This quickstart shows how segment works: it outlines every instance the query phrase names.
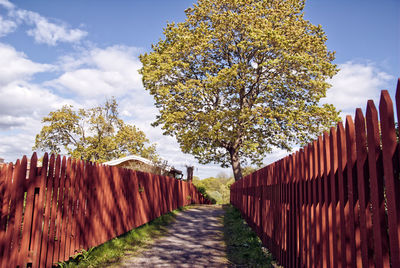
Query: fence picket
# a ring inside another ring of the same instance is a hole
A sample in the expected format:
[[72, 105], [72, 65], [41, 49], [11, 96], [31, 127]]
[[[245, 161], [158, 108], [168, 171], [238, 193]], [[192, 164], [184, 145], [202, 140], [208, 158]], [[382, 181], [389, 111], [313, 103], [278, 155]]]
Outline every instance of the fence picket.
[[55, 243], [55, 229], [57, 213], [58, 198], [59, 196], [60, 177], [61, 159], [59, 155], [57, 155], [56, 160], [55, 167], [54, 180], [54, 184], [53, 188], [54, 190], [53, 194], [53, 198], [51, 206], [51, 218], [49, 236], [49, 243], [47, 256], [46, 263], [50, 265], [54, 264], [53, 259]]
[[46, 184], [45, 201], [44, 214], [43, 218], [44, 220], [43, 225], [43, 229], [41, 245], [40, 260], [40, 264], [45, 267], [46, 267], [46, 261], [47, 247], [49, 236], [50, 213], [51, 201], [52, 197], [53, 185], [53, 176], [55, 161], [55, 157], [53, 153], [50, 157], [49, 167], [48, 171], [46, 175]]
[[25, 155], [20, 162], [16, 164], [14, 172], [13, 182], [12, 199], [12, 206], [15, 206], [14, 222], [12, 224], [11, 233], [12, 244], [10, 244], [12, 250], [10, 256], [9, 260], [12, 267], [16, 266], [18, 261], [19, 248], [20, 238], [20, 234], [22, 226], [23, 211], [25, 187], [24, 187], [26, 177], [27, 165], [27, 159]]
[[359, 203], [357, 202], [358, 198], [357, 185], [356, 183], [357, 173], [356, 161], [357, 157], [355, 139], [355, 127], [352, 119], [349, 115], [346, 118], [346, 133], [347, 165], [347, 169], [348, 195], [347, 195], [349, 207], [348, 229], [349, 233], [350, 254], [350, 261], [349, 265], [353, 267], [359, 267], [362, 265], [361, 258], [361, 249], [360, 251], [361, 244], [360, 240], [359, 217]]
[[[35, 192], [37, 189], [37, 194], [35, 197], [35, 211], [38, 212], [34, 214], [33, 227], [32, 232], [34, 235], [32, 239], [32, 244], [34, 245], [33, 252], [33, 267], [40, 267], [41, 240], [42, 238], [42, 225], [43, 221], [45, 196], [46, 181], [48, 166], [48, 162], [49, 160], [46, 152], [42, 160], [42, 166], [35, 179], [35, 183], [36, 187]], [[36, 197], [38, 202], [36, 204]]]
[[381, 97], [379, 106], [382, 141], [383, 166], [384, 172], [385, 190], [387, 202], [389, 233], [391, 263], [393, 267], [400, 267], [400, 244], [399, 246], [400, 238], [400, 197], [398, 194], [398, 188], [400, 187], [398, 178], [399, 174], [398, 165], [398, 161], [394, 161], [396, 154], [397, 143], [395, 130], [393, 109], [393, 105], [389, 95], [388, 91], [384, 90], [381, 93]]
[[60, 178], [60, 188], [58, 202], [59, 203], [57, 209], [55, 239], [55, 244], [53, 262], [55, 263], [63, 260], [60, 253], [61, 251], [62, 226], [63, 226], [65, 219], [64, 211], [65, 211], [65, 184], [66, 162], [66, 158], [65, 155], [62, 159], [61, 165]]
[[340, 242], [338, 242], [338, 245], [341, 249], [341, 255], [342, 267], [346, 267], [350, 265], [351, 259], [351, 253], [350, 244], [347, 242], [350, 241], [350, 237], [348, 225], [349, 217], [349, 206], [347, 198], [347, 180], [346, 165], [347, 161], [346, 146], [345, 131], [342, 122], [339, 122], [337, 127], [338, 161], [338, 177], [339, 197], [340, 221]]
[[20, 253], [18, 259], [18, 265], [22, 266], [24, 261], [27, 260], [31, 263], [32, 262], [32, 258], [30, 250], [30, 244], [29, 244], [31, 237], [32, 219], [33, 215], [35, 188], [33, 184], [31, 183], [34, 179], [36, 175], [37, 169], [37, 157], [35, 152], [30, 159], [30, 163], [28, 179], [25, 183], [25, 187], [24, 187], [26, 194], [26, 203], [23, 222], [22, 225], [24, 226], [22, 232]]
[[[58, 262], [65, 261], [72, 255], [80, 250], [99, 245], [107, 240], [117, 236], [172, 210], [176, 206], [182, 206], [194, 202], [210, 203], [191, 184], [168, 177], [160, 176], [113, 167], [105, 166], [68, 158], [52, 155], [45, 154], [42, 161], [42, 167], [37, 168], [37, 154], [33, 153], [28, 170], [26, 155], [14, 165], [11, 163], [0, 167], [0, 267], [50, 267]], [[140, 195], [142, 196], [146, 203], [144, 208]], [[139, 184], [143, 190], [139, 192]], [[191, 196], [190, 200], [186, 197]]]
[[330, 180], [331, 165], [330, 156], [330, 140], [328, 132], [324, 132], [323, 137], [323, 147], [324, 155], [323, 153], [324, 169], [324, 195], [325, 217], [325, 242], [326, 240], [325, 247], [325, 253], [327, 257], [325, 262], [328, 268], [333, 266], [333, 249], [332, 245], [333, 241], [331, 224], [332, 220], [331, 214], [332, 210], [330, 209], [331, 203]]
[[[373, 246], [375, 254], [375, 263], [376, 267], [387, 267], [389, 264], [389, 248], [387, 234], [387, 223], [385, 210], [384, 187], [382, 155], [381, 148], [378, 118], [378, 114], [375, 106], [373, 102], [369, 100], [366, 114], [368, 145], [368, 162], [370, 186], [370, 191], [372, 207], [372, 215], [374, 224], [373, 233], [374, 244]], [[365, 240], [365, 245], [370, 247], [363, 249], [366, 251], [373, 247]], [[358, 116], [364, 120], [361, 113], [361, 110], [358, 111]], [[363, 132], [363, 139], [366, 139], [365, 134]], [[372, 260], [370, 260], [370, 266], [372, 266]]]
[[299, 153], [299, 164], [298, 168], [299, 180], [299, 191], [300, 195], [299, 212], [299, 218], [300, 226], [299, 224], [300, 232], [299, 230], [300, 260], [300, 266], [302, 267], [306, 265], [305, 260], [305, 243], [306, 245], [305, 238], [305, 223], [304, 216], [305, 216], [304, 193], [304, 150], [301, 149]]
[[331, 242], [332, 250], [332, 254], [333, 262], [332, 267], [337, 267], [341, 266], [341, 261], [339, 257], [341, 255], [341, 251], [338, 247], [338, 237], [337, 230], [338, 220], [340, 216], [339, 209], [337, 205], [337, 170], [338, 162], [337, 157], [338, 159], [337, 148], [337, 139], [336, 130], [333, 128], [331, 128], [330, 135], [330, 145], [331, 151], [330, 149], [331, 156], [330, 161], [331, 159], [330, 179], [331, 199], [331, 206], [330, 208], [331, 212], [330, 216], [331, 218], [330, 227], [332, 238], [332, 244]]
[[1, 205], [0, 210], [1, 208], [0, 229], [0, 267], [4, 267], [2, 262], [5, 251], [9, 241], [6, 239], [7, 235], [6, 234], [6, 230], [9, 212], [10, 191], [11, 179], [9, 175], [9, 171], [11, 164], [4, 164], [0, 169], [0, 178], [1, 200]]
[[318, 226], [317, 233], [317, 255], [316, 259], [318, 260], [316, 264], [317, 267], [326, 267], [326, 263], [324, 263], [324, 259], [326, 258], [324, 249], [324, 227], [325, 221], [324, 221], [323, 192], [323, 174], [324, 170], [323, 155], [323, 141], [321, 136], [319, 136], [317, 142], [317, 189], [316, 189], [318, 196], [315, 197], [318, 198], [316, 205], [316, 210]]
[[318, 252], [317, 238], [317, 230], [318, 228], [316, 211], [317, 195], [316, 191], [317, 187], [317, 170], [318, 166], [317, 161], [317, 143], [315, 140], [312, 144], [311, 151], [311, 164], [312, 166], [310, 170], [311, 174], [310, 173], [310, 178], [311, 186], [310, 184], [311, 210], [311, 248], [312, 246], [311, 266], [317, 267], [316, 266]]

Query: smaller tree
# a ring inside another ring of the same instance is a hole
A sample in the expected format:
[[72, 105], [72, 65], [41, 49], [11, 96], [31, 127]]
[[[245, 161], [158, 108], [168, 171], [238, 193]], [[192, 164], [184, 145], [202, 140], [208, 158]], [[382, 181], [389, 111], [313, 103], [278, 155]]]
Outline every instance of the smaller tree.
[[65, 105], [60, 109], [53, 112], [50, 112], [48, 116], [43, 118], [42, 122], [46, 124], [36, 136], [35, 143], [33, 150], [41, 150], [59, 154], [63, 151], [75, 158], [100, 162], [104, 162], [131, 154], [139, 155], [154, 161], [159, 161], [156, 151], [155, 144], [150, 144], [143, 131], [132, 125], [126, 124], [118, 117], [118, 105], [115, 99], [106, 100], [105, 105], [87, 109], [74, 110], [72, 106]]

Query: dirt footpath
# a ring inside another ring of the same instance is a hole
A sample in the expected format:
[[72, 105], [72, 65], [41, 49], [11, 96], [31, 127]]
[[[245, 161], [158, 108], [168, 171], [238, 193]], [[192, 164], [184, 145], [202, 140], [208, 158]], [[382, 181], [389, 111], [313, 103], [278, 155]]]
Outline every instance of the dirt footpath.
[[223, 227], [222, 218], [224, 211], [221, 206], [215, 205], [199, 205], [182, 212], [176, 217], [176, 221], [169, 226], [168, 233], [164, 236], [158, 239], [148, 248], [132, 256], [128, 256], [116, 267], [228, 267], [225, 250], [225, 244], [223, 238]]

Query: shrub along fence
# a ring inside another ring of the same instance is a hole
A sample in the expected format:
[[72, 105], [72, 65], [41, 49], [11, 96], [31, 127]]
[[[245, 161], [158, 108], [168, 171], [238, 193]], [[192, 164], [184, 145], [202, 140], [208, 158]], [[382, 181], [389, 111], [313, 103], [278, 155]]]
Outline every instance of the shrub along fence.
[[26, 156], [14, 164], [4, 165], [0, 170], [0, 207], [1, 211], [0, 226], [0, 267], [24, 267], [28, 266], [37, 267], [50, 267], [55, 263], [66, 260], [72, 255], [83, 249], [87, 249], [101, 244], [109, 240], [179, 207], [194, 203], [209, 203], [197, 190], [193, 184], [167, 177], [120, 168], [101, 165], [63, 157], [51, 155], [50, 160], [45, 153], [42, 162], [42, 167], [37, 167], [37, 157], [35, 152], [30, 160], [29, 169]]
[[[379, 123], [377, 110], [372, 100], [368, 101], [365, 119], [360, 108], [356, 110], [355, 124], [349, 115], [346, 119], [346, 128], [340, 123], [327, 133], [299, 151], [271, 164], [236, 182], [231, 187], [231, 203], [241, 211], [243, 216], [282, 265], [286, 267], [400, 267], [400, 156], [400, 147], [396, 133], [392, 101], [387, 91], [382, 91], [379, 107]], [[400, 78], [396, 94], [397, 118], [400, 118]]]

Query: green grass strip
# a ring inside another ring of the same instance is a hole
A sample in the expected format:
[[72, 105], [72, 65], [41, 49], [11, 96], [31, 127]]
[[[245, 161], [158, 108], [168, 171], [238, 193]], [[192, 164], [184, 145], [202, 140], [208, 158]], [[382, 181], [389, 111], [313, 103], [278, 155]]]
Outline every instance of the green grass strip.
[[122, 235], [90, 249], [88, 251], [84, 250], [72, 257], [68, 261], [57, 264], [60, 267], [103, 267], [119, 263], [122, 257], [128, 253], [133, 256], [137, 250], [151, 243], [154, 239], [159, 237], [167, 232], [166, 226], [173, 222], [179, 212], [185, 210], [191, 206], [186, 207], [177, 209], [161, 216], [146, 224], [132, 230]]
[[242, 217], [239, 210], [229, 204], [224, 206], [225, 213], [223, 221], [224, 225], [224, 238], [227, 248], [227, 257], [232, 267], [273, 267], [272, 264], [273, 260], [272, 256], [262, 245], [261, 241], [253, 230], [250, 228]]

